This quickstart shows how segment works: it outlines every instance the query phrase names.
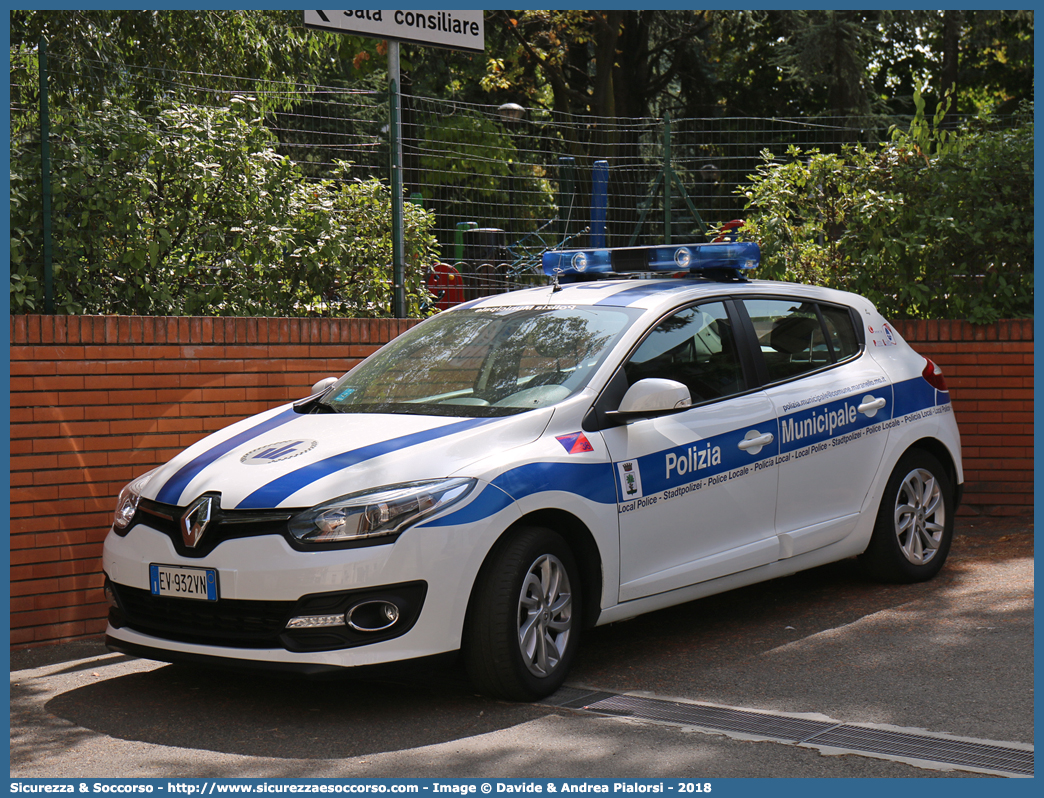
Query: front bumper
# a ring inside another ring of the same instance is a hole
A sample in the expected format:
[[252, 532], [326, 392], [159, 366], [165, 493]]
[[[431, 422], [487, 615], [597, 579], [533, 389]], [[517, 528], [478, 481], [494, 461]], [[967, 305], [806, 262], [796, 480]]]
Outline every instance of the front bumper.
[[[126, 628], [171, 641], [250, 649], [279, 648], [292, 652], [310, 652], [342, 649], [377, 643], [404, 635], [413, 628], [421, 612], [428, 586], [422, 581], [368, 588], [304, 595], [296, 601], [266, 601], [223, 598], [213, 602], [153, 595], [148, 591], [106, 581], [106, 591], [115, 604], [109, 611], [109, 625], [116, 630]], [[371, 607], [394, 607], [394, 620], [360, 625], [361, 616]], [[304, 624], [295, 627], [291, 621], [317, 619], [333, 621], [318, 625]]]
[[253, 658], [244, 658], [239, 651], [210, 647], [201, 650], [171, 645], [170, 641], [155, 639], [121, 630], [114, 630], [110, 627], [105, 638], [105, 646], [111, 651], [139, 658], [239, 672], [319, 678], [330, 677], [387, 677], [393, 674], [427, 673], [428, 665], [446, 665], [455, 660], [457, 652], [452, 651], [431, 655], [406, 656], [401, 659], [392, 659], [360, 664], [346, 664], [342, 658], [314, 661], [312, 657], [295, 658], [291, 660], [282, 659], [280, 652], [256, 650], [252, 653]]
[[341, 666], [324, 663], [302, 662], [284, 662], [276, 660], [262, 659], [257, 660], [223, 656], [214, 653], [203, 654], [189, 651], [182, 651], [170, 647], [169, 641], [163, 641], [157, 645], [151, 645], [135, 640], [126, 639], [126, 634], [110, 634], [114, 631], [111, 627], [105, 638], [105, 645], [111, 651], [135, 657], [163, 662], [178, 663], [228, 669], [239, 671], [257, 671], [276, 674], [289, 674], [316, 677], [333, 675], [342, 673], [346, 670]]
[[[103, 569], [114, 588], [115, 607], [111, 609], [106, 644], [114, 650], [164, 661], [192, 661], [311, 674], [429, 657], [459, 650], [471, 587], [487, 547], [482, 537], [492, 535], [488, 527], [474, 525], [408, 530], [392, 544], [340, 550], [300, 552], [293, 549], [280, 534], [227, 540], [202, 558], [181, 558], [166, 534], [141, 524], [122, 537], [110, 533], [103, 549]], [[220, 596], [216, 602], [151, 596], [149, 580], [149, 564], [216, 569]], [[288, 619], [303, 616], [343, 615], [356, 605], [389, 600], [401, 611], [397, 621], [386, 628], [354, 630], [345, 625], [287, 630]]]

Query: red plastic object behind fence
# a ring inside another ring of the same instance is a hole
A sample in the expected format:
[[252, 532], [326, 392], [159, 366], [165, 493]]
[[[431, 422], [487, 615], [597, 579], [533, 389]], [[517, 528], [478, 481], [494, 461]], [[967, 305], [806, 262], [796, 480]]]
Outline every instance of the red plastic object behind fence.
[[436, 298], [436, 305], [441, 311], [464, 302], [464, 283], [462, 277], [455, 267], [442, 263], [437, 263], [430, 269], [427, 281], [427, 288]]

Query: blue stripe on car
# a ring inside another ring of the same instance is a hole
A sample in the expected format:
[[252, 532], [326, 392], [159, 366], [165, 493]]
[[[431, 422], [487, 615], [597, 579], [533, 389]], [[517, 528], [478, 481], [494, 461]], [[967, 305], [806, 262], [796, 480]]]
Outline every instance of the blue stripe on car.
[[781, 415], [779, 419], [779, 438], [780, 453], [784, 454], [886, 421], [893, 417], [894, 401], [890, 401], [871, 416], [857, 411], [863, 396], [878, 394], [895, 395], [896, 391], [885, 383], [834, 401], [828, 402], [792, 413]]
[[157, 501], [170, 504], [177, 504], [182, 493], [192, 479], [219, 458], [248, 441], [287, 423], [297, 416], [296, 411], [291, 407], [242, 432], [237, 434], [199, 455], [177, 471], [160, 489], [156, 497]]
[[425, 527], [435, 527], [468, 524], [488, 518], [526, 496], [547, 491], [562, 491], [572, 493], [601, 504], [615, 504], [617, 500], [612, 465], [608, 463], [579, 463], [540, 462], [523, 465], [505, 472], [497, 477], [468, 505], [456, 511], [421, 525]]
[[899, 417], [938, 405], [950, 403], [949, 392], [938, 391], [922, 377], [918, 376], [914, 378], [895, 384], [895, 403], [894, 416]]
[[[637, 458], [646, 497], [701, 479], [720, 476], [817, 442], [858, 430], [886, 420], [948, 402], [948, 394], [936, 391], [920, 377], [895, 385], [895, 408], [886, 406], [870, 417], [855, 410], [864, 392], [857, 392], [841, 399], [762, 421], [691, 443], [654, 452]], [[615, 463], [582, 463], [538, 462], [517, 467], [498, 476], [467, 506], [420, 526], [436, 527], [474, 523], [490, 517], [523, 497], [547, 491], [563, 491], [573, 493], [597, 503], [608, 504], [626, 501], [628, 497], [617, 498], [618, 482]], [[737, 448], [749, 428], [774, 431], [775, 440], [753, 455]], [[797, 426], [803, 430], [807, 426], [808, 434], [792, 433]], [[881, 385], [869, 391], [880, 391], [889, 386]], [[826, 429], [818, 429], [820, 417]], [[668, 458], [672, 456], [673, 467], [668, 467]], [[830, 434], [831, 414], [834, 427]]]
[[[664, 286], [657, 280], [644, 280], [639, 282], [634, 286], [623, 289], [604, 299], [595, 302], [595, 306], [620, 306], [625, 307], [633, 305], [650, 296], [661, 297], [666, 295]], [[670, 287], [679, 291], [692, 287], [691, 283], [680, 282], [675, 286]]]
[[616, 498], [611, 464], [607, 463], [577, 463], [539, 462], [520, 466], [505, 472], [494, 479], [491, 484], [501, 488], [516, 500], [536, 493], [555, 490], [573, 493], [598, 503], [611, 504], [616, 502]]
[[[280, 477], [256, 490], [237, 505], [240, 509], [254, 509], [276, 507], [291, 495], [312, 483], [360, 463], [380, 456], [496, 421], [498, 419], [470, 419], [383, 441], [329, 457], [302, 467]], [[350, 489], [346, 487], [344, 493], [350, 493]]]
[[[774, 459], [780, 449], [776, 432], [776, 419], [770, 417], [740, 428], [678, 446], [657, 451], [637, 458], [641, 476], [643, 496], [649, 496], [705, 478], [717, 476], [761, 461]], [[756, 429], [763, 433], [772, 431], [774, 438], [772, 442], [764, 446], [755, 454], [739, 449], [739, 443], [743, 441], [748, 430]], [[628, 501], [630, 497], [621, 495], [620, 502]]]
[[487, 485], [481, 491], [471, 502], [462, 508], [440, 518], [419, 525], [418, 528], [429, 527], [437, 527], [468, 524], [483, 520], [492, 516], [514, 503], [513, 499], [502, 490], [491, 485]]

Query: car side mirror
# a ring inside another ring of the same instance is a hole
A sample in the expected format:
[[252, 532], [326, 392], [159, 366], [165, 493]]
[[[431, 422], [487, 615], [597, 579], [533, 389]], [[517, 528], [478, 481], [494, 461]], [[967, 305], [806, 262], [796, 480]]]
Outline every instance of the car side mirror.
[[659, 378], [645, 378], [630, 386], [624, 395], [617, 410], [609, 415], [629, 416], [654, 415], [682, 410], [691, 406], [691, 396], [688, 388], [683, 384], [674, 380]]
[[328, 377], [318, 381], [312, 386], [311, 393], [314, 395], [324, 391], [336, 382], [338, 378], [336, 377]]

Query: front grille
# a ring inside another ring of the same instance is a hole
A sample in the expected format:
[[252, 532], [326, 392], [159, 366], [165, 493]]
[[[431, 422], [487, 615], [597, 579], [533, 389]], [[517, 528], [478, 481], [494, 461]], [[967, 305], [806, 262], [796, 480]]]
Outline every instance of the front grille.
[[198, 559], [207, 556], [224, 541], [270, 535], [280, 535], [294, 550], [311, 552], [373, 547], [393, 544], [401, 533], [329, 543], [317, 543], [298, 540], [289, 530], [288, 522], [305, 508], [293, 508], [250, 510], [225, 509], [220, 506], [220, 494], [209, 493], [214, 498], [210, 520], [195, 546], [186, 546], [181, 529], [182, 519], [189, 508], [142, 499], [130, 524], [123, 530], [113, 529], [115, 535], [125, 536], [140, 523], [165, 535], [181, 557]]
[[222, 599], [215, 602], [156, 596], [145, 590], [119, 585], [113, 585], [123, 615], [115, 618], [119, 624], [153, 636], [185, 642], [247, 648], [265, 648], [282, 647], [279, 638], [297, 603], [293, 601], [267, 601]]
[[[106, 582], [112, 588], [118, 607], [110, 609], [109, 622], [116, 628], [127, 628], [164, 640], [236, 648], [282, 648], [296, 653], [341, 649], [370, 644], [401, 636], [411, 629], [418, 619], [426, 595], [427, 583], [420, 581], [347, 591], [308, 594], [295, 601], [279, 601], [220, 599], [214, 602], [154, 595], [147, 590]], [[292, 617], [313, 615], [344, 614], [357, 603], [384, 599], [393, 603], [400, 609], [400, 619], [391, 627], [382, 631], [362, 632], [344, 626], [310, 629], [286, 630], [286, 624]]]
[[186, 557], [199, 558], [211, 553], [220, 543], [232, 539], [276, 534], [291, 538], [287, 531], [287, 521], [300, 510], [266, 510], [256, 511], [226, 510], [220, 507], [219, 501], [214, 504], [211, 520], [205, 532], [195, 547], [186, 546], [182, 538], [180, 521], [187, 508], [142, 499], [132, 523], [126, 531], [141, 523], [165, 534], [172, 542], [179, 555]]

